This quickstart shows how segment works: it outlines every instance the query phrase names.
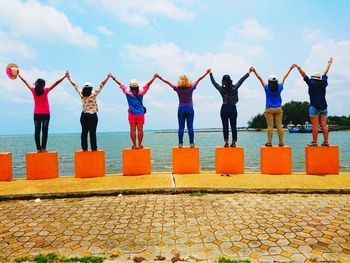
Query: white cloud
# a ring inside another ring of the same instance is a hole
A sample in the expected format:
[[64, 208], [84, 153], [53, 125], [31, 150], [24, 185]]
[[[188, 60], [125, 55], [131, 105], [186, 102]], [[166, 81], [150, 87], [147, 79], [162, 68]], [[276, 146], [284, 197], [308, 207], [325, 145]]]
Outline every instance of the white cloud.
[[96, 37], [83, 31], [83, 29], [72, 24], [67, 16], [53, 7], [44, 4], [36, 0], [26, 1], [25, 2], [18, 0], [12, 0], [11, 3], [4, 1], [0, 1], [0, 15], [2, 23], [9, 27], [11, 32], [9, 33], [19, 36], [23, 36], [36, 39], [43, 41], [60, 42], [64, 42], [79, 46], [90, 47], [97, 47], [97, 41]]
[[24, 43], [13, 39], [11, 37], [0, 31], [0, 56], [2, 57], [6, 57], [10, 54], [15, 53], [25, 58], [32, 58], [36, 56], [36, 54], [34, 50], [33, 50]]
[[[300, 64], [308, 75], [312, 74], [312, 72], [317, 71], [323, 73], [329, 57], [334, 56], [334, 61], [328, 73], [328, 84], [326, 98], [328, 105], [328, 110], [330, 115], [350, 115], [349, 101], [350, 97], [350, 88], [349, 90], [350, 76], [348, 70], [350, 63], [350, 40], [344, 40], [338, 41], [331, 39], [318, 39], [320, 40], [311, 45], [310, 53], [306, 58], [303, 64], [301, 62]], [[307, 86], [298, 73], [298, 79], [295, 83], [293, 88], [290, 93], [289, 96], [295, 100], [296, 98], [300, 99], [309, 100], [307, 92]]]
[[254, 39], [267, 39], [269, 35], [269, 34], [268, 30], [261, 25], [258, 20], [254, 19], [248, 19], [244, 21], [243, 22], [240, 28], [233, 28], [233, 31], [241, 37], [245, 38]]
[[114, 33], [105, 27], [106, 26], [100, 25], [102, 26], [99, 26], [96, 28], [98, 32], [99, 32], [104, 35], [108, 37], [114, 34]]
[[90, 0], [90, 2], [100, 5], [105, 9], [110, 12], [121, 20], [127, 23], [137, 25], [145, 25], [150, 24], [150, 18], [156, 16], [162, 16], [171, 19], [180, 21], [185, 20], [190, 20], [194, 17], [194, 13], [179, 7], [171, 0], [130, 0], [126, 1], [120, 0], [102, 0], [98, 1], [94, 0]]

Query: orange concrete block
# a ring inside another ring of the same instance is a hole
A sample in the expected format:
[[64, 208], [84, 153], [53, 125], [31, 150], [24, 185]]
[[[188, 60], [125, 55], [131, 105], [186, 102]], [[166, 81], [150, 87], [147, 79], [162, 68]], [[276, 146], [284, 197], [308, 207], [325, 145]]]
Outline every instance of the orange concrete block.
[[81, 178], [90, 177], [100, 177], [105, 176], [105, 153], [102, 149], [97, 151], [76, 151], [74, 156], [75, 158], [75, 177]]
[[260, 166], [262, 174], [292, 174], [292, 150], [290, 146], [278, 147], [270, 147], [260, 146]]
[[123, 161], [123, 175], [139, 175], [150, 174], [151, 172], [151, 153], [150, 148], [146, 147], [148, 148], [138, 149], [123, 149], [122, 155]]
[[45, 153], [27, 153], [26, 156], [26, 175], [27, 179], [33, 180], [36, 179], [49, 179], [58, 178], [58, 153], [56, 152], [47, 152]]
[[339, 150], [338, 146], [328, 146], [330, 147], [322, 146], [305, 146], [305, 158], [306, 174], [339, 174]]
[[12, 180], [12, 153], [8, 152], [2, 152], [4, 153], [0, 153], [0, 181], [3, 181]]
[[184, 147], [183, 148], [173, 147], [172, 150], [173, 173], [178, 174], [196, 174], [200, 173], [200, 165], [199, 148], [195, 147], [194, 148]]
[[223, 174], [243, 174], [244, 172], [244, 148], [242, 147], [229, 148], [225, 147], [216, 147], [216, 153], [215, 157], [216, 163], [216, 173]]

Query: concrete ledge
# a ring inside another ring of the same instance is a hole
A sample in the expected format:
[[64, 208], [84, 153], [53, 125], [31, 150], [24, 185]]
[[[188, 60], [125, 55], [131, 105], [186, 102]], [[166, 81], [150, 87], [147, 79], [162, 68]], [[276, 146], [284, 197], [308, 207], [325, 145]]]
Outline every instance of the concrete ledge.
[[350, 194], [350, 173], [341, 173], [338, 175], [326, 175], [322, 176], [312, 175], [307, 175], [304, 173], [294, 173], [291, 175], [265, 175], [257, 173], [249, 173], [226, 176], [221, 176], [212, 172], [198, 174], [188, 174], [152, 173], [152, 175], [136, 176], [109, 175], [102, 177], [86, 178], [63, 177], [47, 180], [35, 180], [17, 179], [10, 181], [0, 181], [0, 200], [31, 199], [39, 197], [46, 198], [59, 198], [101, 196], [123, 194], [145, 194], [162, 193], [166, 194], [191, 192], [198, 191], [212, 193], [237, 193], [241, 192], [250, 193], [309, 193]]

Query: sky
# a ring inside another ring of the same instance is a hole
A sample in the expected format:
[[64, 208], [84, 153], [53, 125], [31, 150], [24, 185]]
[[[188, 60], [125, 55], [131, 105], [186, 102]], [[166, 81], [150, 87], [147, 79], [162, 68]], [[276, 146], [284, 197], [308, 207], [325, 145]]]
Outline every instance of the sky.
[[[247, 1], [229, 0], [95, 0], [52, 0], [42, 1], [0, 0], [0, 79], [0, 134], [33, 134], [33, 97], [20, 79], [10, 80], [5, 72], [7, 63], [17, 63], [23, 77], [33, 84], [37, 78], [44, 78], [49, 86], [69, 70], [73, 80], [81, 87], [88, 80], [96, 88], [109, 72], [126, 84], [134, 77], [143, 85], [156, 73], [176, 84], [180, 74], [187, 74], [191, 80], [195, 80], [210, 67], [216, 80], [220, 84], [223, 74], [229, 74], [235, 84], [253, 65], [264, 79], [275, 74], [280, 80], [292, 63], [297, 63], [309, 74], [315, 71], [323, 72], [329, 57], [334, 57], [334, 62], [329, 72], [329, 84], [327, 91], [328, 110], [330, 115], [350, 115], [350, 18], [348, 14], [350, 7], [350, 0], [331, 1], [327, 0], [253, 0]], [[81, 100], [68, 81], [64, 81], [49, 94], [51, 116], [49, 132], [54, 133], [80, 132]], [[156, 80], [144, 98], [144, 104], [147, 108], [145, 129], [177, 129], [178, 95], [160, 80]], [[98, 96], [99, 112], [98, 132], [129, 131], [126, 97], [111, 79]], [[220, 109], [222, 102], [221, 96], [211, 83], [209, 76], [200, 82], [193, 96], [195, 115], [194, 128], [221, 128]], [[246, 126], [251, 117], [264, 111], [265, 95], [260, 83], [252, 73], [239, 89], [238, 115], [237, 126]], [[308, 101], [307, 86], [295, 68], [286, 81], [282, 95], [283, 103], [291, 101]]]

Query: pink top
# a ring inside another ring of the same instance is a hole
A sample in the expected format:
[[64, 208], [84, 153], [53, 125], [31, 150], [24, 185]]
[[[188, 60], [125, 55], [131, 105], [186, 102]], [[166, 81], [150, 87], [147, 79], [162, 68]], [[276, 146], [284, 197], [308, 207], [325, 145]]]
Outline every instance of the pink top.
[[44, 88], [44, 92], [41, 96], [37, 96], [35, 93], [35, 88], [31, 87], [30, 89], [33, 95], [34, 101], [34, 114], [50, 114], [50, 109], [48, 99], [48, 93], [51, 91], [47, 88]]

